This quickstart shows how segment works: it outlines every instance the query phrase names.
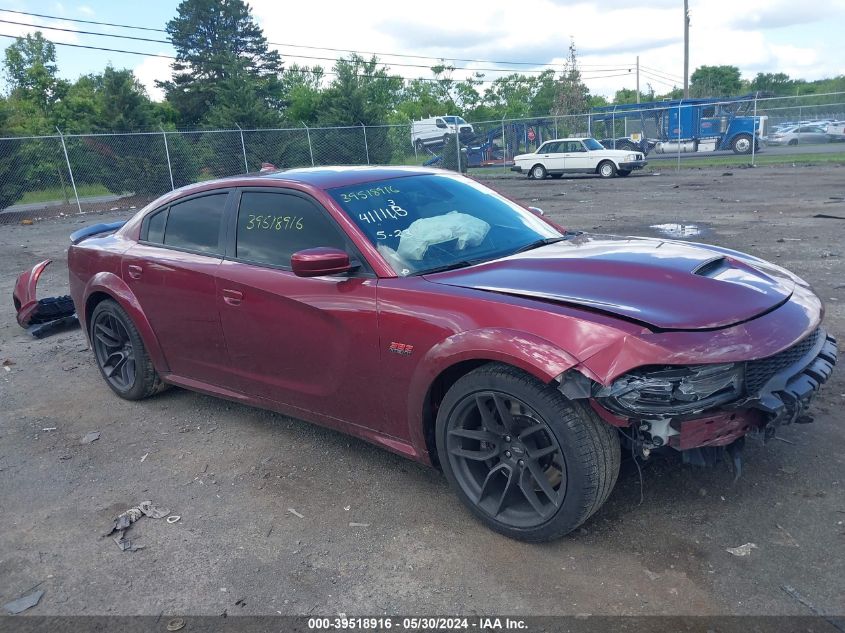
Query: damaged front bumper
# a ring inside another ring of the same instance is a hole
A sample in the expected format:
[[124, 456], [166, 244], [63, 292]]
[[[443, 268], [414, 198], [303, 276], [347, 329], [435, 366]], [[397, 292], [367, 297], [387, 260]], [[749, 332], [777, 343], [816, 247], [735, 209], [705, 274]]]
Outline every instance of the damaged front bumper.
[[[761, 432], [765, 439], [772, 437], [780, 425], [813, 422], [807, 410], [811, 399], [831, 375], [837, 359], [836, 340], [820, 327], [809, 336], [786, 350], [767, 358], [717, 366], [699, 366], [687, 368], [663, 368], [626, 375], [609, 386], [592, 385], [589, 391], [580, 388], [580, 397], [589, 397], [593, 408], [604, 420], [618, 427], [630, 427], [642, 449], [647, 451], [666, 446], [682, 451], [711, 447], [728, 447], [748, 433]], [[563, 379], [560, 387], [565, 395], [578, 397], [579, 390], [574, 381]], [[700, 394], [693, 393], [696, 388], [706, 390]]]

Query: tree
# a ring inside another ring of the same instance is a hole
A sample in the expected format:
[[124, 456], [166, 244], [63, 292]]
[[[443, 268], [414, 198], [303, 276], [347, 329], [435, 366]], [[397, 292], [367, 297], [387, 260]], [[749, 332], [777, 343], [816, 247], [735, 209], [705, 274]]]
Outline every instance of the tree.
[[754, 79], [749, 84], [749, 90], [753, 92], [767, 93], [773, 96], [790, 96], [795, 94], [795, 88], [796, 82], [789, 78], [788, 74], [782, 73], [758, 73]]
[[[266, 108], [278, 107], [281, 96], [281, 85], [277, 79], [284, 68], [278, 52], [269, 50], [267, 41], [252, 15], [251, 10], [243, 0], [182, 0], [177, 9], [178, 15], [167, 23], [166, 29], [177, 52], [177, 59], [172, 66], [174, 73], [170, 81], [156, 83], [165, 90], [167, 100], [171, 102], [179, 113], [181, 123], [191, 125], [205, 123], [208, 115], [223, 95], [231, 96], [233, 87], [241, 86], [258, 97]], [[240, 116], [232, 104], [238, 100], [229, 100], [229, 111]]]
[[716, 97], [737, 95], [741, 91], [742, 83], [739, 67], [726, 65], [716, 66], [705, 66], [698, 67], [690, 76], [690, 95], [696, 97]]
[[577, 63], [577, 54], [574, 40], [572, 40], [569, 49], [569, 55], [564, 72], [557, 83], [553, 113], [557, 116], [585, 113], [589, 107], [589, 90], [583, 82]]

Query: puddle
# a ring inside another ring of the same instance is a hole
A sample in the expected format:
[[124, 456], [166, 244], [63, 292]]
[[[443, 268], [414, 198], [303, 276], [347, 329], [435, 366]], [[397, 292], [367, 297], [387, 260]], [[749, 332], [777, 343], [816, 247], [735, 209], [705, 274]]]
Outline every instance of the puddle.
[[677, 223], [667, 223], [663, 224], [650, 225], [650, 228], [654, 229], [663, 235], [674, 238], [681, 238], [698, 236], [702, 233], [702, 229], [697, 224]]

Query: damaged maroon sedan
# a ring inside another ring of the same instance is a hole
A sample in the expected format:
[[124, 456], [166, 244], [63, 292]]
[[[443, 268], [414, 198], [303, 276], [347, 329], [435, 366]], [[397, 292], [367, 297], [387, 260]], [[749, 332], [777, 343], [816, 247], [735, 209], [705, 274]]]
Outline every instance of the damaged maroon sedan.
[[726, 451], [738, 466], [745, 435], [772, 436], [780, 425], [809, 421], [807, 405], [836, 364], [836, 344], [821, 326], [823, 307], [806, 282], [784, 269], [742, 253], [695, 243], [570, 232], [467, 178], [435, 170], [403, 168], [317, 168], [238, 177], [186, 187], [163, 196], [123, 225], [84, 229], [73, 236], [69, 257], [71, 295], [105, 381], [121, 398], [140, 399], [174, 385], [270, 409], [350, 433], [408, 457], [441, 467], [462, 502], [486, 525], [509, 536], [530, 541], [551, 540], [575, 529], [603, 505], [616, 481], [622, 448], [642, 458], [657, 449], [680, 451], [686, 462], [707, 463]]

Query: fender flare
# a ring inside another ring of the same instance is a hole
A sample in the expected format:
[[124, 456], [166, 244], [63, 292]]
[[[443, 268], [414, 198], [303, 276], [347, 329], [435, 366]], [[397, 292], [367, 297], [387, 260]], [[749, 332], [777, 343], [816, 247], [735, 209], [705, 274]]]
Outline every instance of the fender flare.
[[579, 364], [579, 360], [550, 341], [521, 331], [505, 328], [485, 328], [456, 333], [430, 348], [416, 368], [409, 384], [407, 417], [409, 425], [409, 437], [417, 453], [431, 462], [426, 442], [423, 416], [426, 402], [431, 388], [438, 376], [451, 367], [465, 361], [480, 361], [499, 362], [515, 366], [545, 383], [552, 381], [565, 371]]
[[83, 293], [84, 305], [78, 309], [78, 315], [90, 344], [90, 328], [87, 322], [88, 312], [87, 306], [91, 296], [96, 293], [102, 293], [107, 295], [118, 303], [129, 315], [138, 331], [156, 370], [161, 375], [168, 374], [170, 370], [164, 354], [153, 329], [134, 294], [125, 281], [112, 272], [100, 272], [91, 277], [86, 285]]

